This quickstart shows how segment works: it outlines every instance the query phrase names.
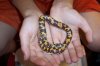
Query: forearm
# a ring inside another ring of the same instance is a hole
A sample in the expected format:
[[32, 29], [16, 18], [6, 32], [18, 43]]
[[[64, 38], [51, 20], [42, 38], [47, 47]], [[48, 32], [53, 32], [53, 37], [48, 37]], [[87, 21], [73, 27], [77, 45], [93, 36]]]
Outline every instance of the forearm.
[[57, 6], [56, 5], [60, 7], [66, 7], [67, 6], [69, 8], [73, 8], [73, 1], [75, 0], [54, 0], [53, 5], [53, 6]]
[[25, 17], [33, 15], [37, 15], [40, 16], [41, 12], [35, 4], [33, 0], [13, 0], [13, 4], [17, 7], [15, 8], [19, 8], [18, 9], [24, 18]]

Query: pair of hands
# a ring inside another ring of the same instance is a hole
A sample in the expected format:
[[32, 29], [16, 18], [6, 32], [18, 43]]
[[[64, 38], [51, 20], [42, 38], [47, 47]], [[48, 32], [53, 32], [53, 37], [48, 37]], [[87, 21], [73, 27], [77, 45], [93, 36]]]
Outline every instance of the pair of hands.
[[[73, 37], [71, 42], [63, 53], [58, 55], [54, 54], [55, 55], [51, 54], [53, 55], [46, 54], [42, 52], [41, 51], [41, 50], [38, 44], [38, 38], [37, 36], [39, 28], [37, 27], [39, 27], [38, 20], [39, 16], [34, 14], [33, 16], [29, 16], [24, 19], [22, 27], [20, 33], [21, 44], [22, 52], [23, 50], [25, 60], [30, 59], [33, 63], [43, 66], [59, 66], [60, 62], [64, 61], [64, 60], [68, 63], [70, 63], [78, 61], [78, 59], [84, 56], [85, 55], [85, 51], [83, 46], [81, 44], [78, 30], [80, 29], [78, 28], [82, 29], [85, 34], [88, 41], [89, 42], [93, 41], [92, 40], [92, 33], [91, 29], [84, 18], [79, 14], [76, 10], [67, 8], [68, 7], [64, 8], [59, 8], [59, 7], [57, 8], [53, 7], [50, 12], [50, 16], [59, 21], [59, 20], [66, 24], [72, 29], [73, 33]], [[54, 40], [54, 43], [62, 43], [64, 40], [66, 36], [66, 33], [63, 31], [46, 23], [47, 37], [48, 40], [51, 44]]]

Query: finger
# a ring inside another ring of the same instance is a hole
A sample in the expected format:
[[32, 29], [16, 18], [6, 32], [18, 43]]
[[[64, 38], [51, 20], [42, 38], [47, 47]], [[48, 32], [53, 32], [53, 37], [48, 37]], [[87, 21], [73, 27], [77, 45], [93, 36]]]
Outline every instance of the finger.
[[[65, 40], [66, 36], [66, 32], [62, 30], [59, 31], [61, 32], [59, 40], [61, 44], [62, 43], [63, 44]], [[64, 61], [64, 59], [63, 54], [59, 54], [60, 61]]]
[[64, 58], [67, 64], [68, 62], [68, 64], [72, 63], [68, 50], [67, 48], [63, 53]]
[[[34, 41], [30, 43], [31, 56], [30, 58], [32, 62], [38, 65], [46, 65], [46, 60], [45, 60], [42, 52], [41, 51], [40, 47], [38, 45], [38, 40], [36, 36], [34, 40]], [[39, 62], [38, 63], [38, 61], [39, 61]]]
[[71, 42], [68, 46], [68, 50], [70, 57], [73, 62], [77, 62], [78, 60], [78, 58], [76, 52], [72, 43]]
[[82, 44], [83, 52], [84, 57], [86, 54], [84, 46]]
[[52, 55], [54, 59], [55, 59], [57, 64], [60, 64], [60, 59], [59, 61], [60, 57], [61, 56], [54, 54]]
[[[34, 63], [38, 65], [45, 66], [47, 62], [46, 63], [44, 59], [37, 56], [35, 56], [31, 55], [30, 58], [30, 60]], [[34, 51], [33, 50], [33, 52], [34, 52]]]
[[[60, 35], [60, 43], [62, 43], [63, 44], [65, 40], [66, 36], [66, 32], [62, 30], [60, 30], [61, 34]], [[59, 55], [60, 61], [64, 61], [64, 59], [63, 54], [61, 54]]]
[[52, 65], [53, 66], [59, 66], [56, 62], [53, 56], [48, 54], [45, 54], [46, 59], [47, 57], [48, 63], [49, 61]]
[[[47, 58], [48, 59], [44, 59], [46, 61], [45, 65], [48, 66], [52, 66], [53, 63], [54, 65], [55, 66], [57, 66], [57, 64], [54, 64], [56, 62], [54, 57], [49, 55], [47, 57], [46, 55]], [[39, 49], [36, 50], [36, 53], [38, 57], [38, 58], [42, 58], [43, 59], [44, 57], [43, 53], [44, 55], [45, 53], [45, 55], [47, 54], [42, 51], [41, 53], [41, 50], [39, 46], [38, 45], [38, 44], [34, 47]], [[40, 64], [38, 61], [37, 64]], [[43, 63], [42, 61], [44, 61], [42, 60], [40, 61]], [[51, 61], [51, 65], [50, 63]], [[49, 56], [49, 59], [48, 57]], [[35, 61], [36, 63], [36, 60]]]
[[39, 45], [37, 35], [34, 42], [36, 50], [35, 48], [35, 50], [38, 57], [43, 58], [44, 57], [42, 52], [43, 52]]
[[84, 20], [83, 21], [80, 26], [79, 24], [79, 27], [85, 32], [86, 36], [88, 42], [92, 42], [92, 30], [89, 26], [87, 22]]
[[[50, 30], [51, 32], [50, 27], [47, 22], [45, 26], [46, 26], [47, 36], [47, 38], [50, 44], [54, 43], [53, 42], [53, 37], [52, 39], [51, 34]], [[60, 62], [58, 58], [60, 56], [56, 55], [52, 55], [53, 57], [53, 58], [57, 61], [55, 62], [59, 64]]]
[[[45, 66], [53, 66], [51, 62], [45, 57], [47, 56], [44, 56], [47, 62]], [[44, 52], [44, 54], [45, 54], [45, 53]]]
[[[73, 41], [74, 46], [77, 54], [79, 58], [80, 56], [80, 58], [83, 57], [84, 53], [83, 49], [84, 51], [84, 49], [78, 40], [77, 41]], [[78, 46], [78, 44], [79, 44], [79, 45]]]
[[[53, 42], [54, 44], [59, 43], [60, 43], [60, 38], [59, 40], [60, 34], [59, 29], [55, 27], [51, 26], [50, 25], [51, 31]], [[60, 63], [60, 57], [56, 55], [52, 56], [54, 57], [57, 63]]]
[[[83, 57], [84, 53], [83, 51], [84, 49], [81, 44], [80, 41], [80, 40], [77, 30], [76, 33], [75, 31], [72, 39], [72, 42], [76, 51], [78, 57]], [[75, 37], [75, 38], [74, 39], [74, 37]]]
[[64, 59], [62, 52], [60, 55], [59, 53], [59, 57], [61, 62], [65, 60]]
[[[54, 36], [54, 34], [56, 35], [56, 33], [54, 33], [54, 31], [53, 31], [54, 29], [52, 29], [53, 28], [46, 23], [46, 30], [47, 30], [47, 38], [50, 44], [52, 44], [54, 40], [54, 43], [59, 43], [59, 41], [55, 39], [58, 39]], [[60, 63], [59, 56], [58, 55], [52, 55], [53, 57], [56, 60], [56, 63]], [[53, 34], [52, 33], [53, 32]], [[53, 35], [51, 36], [51, 35]], [[51, 29], [51, 30], [50, 30]], [[51, 31], [51, 32], [50, 32]]]
[[[85, 51], [84, 48], [82, 47], [82, 45], [75, 45], [77, 43], [79, 44], [80, 42], [77, 41], [73, 42], [78, 57], [80, 57], [80, 58], [83, 57], [84, 54], [84, 52]], [[84, 50], [84, 51], [83, 50]]]
[[41, 54], [41, 50], [42, 51], [39, 46], [38, 41], [37, 35], [34, 39], [35, 40], [31, 40], [30, 45], [30, 50], [32, 51], [34, 51], [37, 52], [32, 54], [34, 57], [35, 55], [39, 57], [43, 57], [43, 54]]
[[31, 56], [30, 59], [32, 62], [38, 65], [44, 66], [48, 63], [46, 62], [44, 62], [46, 61], [42, 58], [35, 56], [37, 57]]
[[27, 33], [22, 33], [24, 32], [20, 31], [20, 35], [21, 45], [22, 52], [24, 53], [24, 59], [27, 60], [28, 60], [30, 55], [29, 45], [30, 41], [29, 43], [30, 39], [30, 38]]
[[[60, 41], [60, 43], [64, 43], [66, 36], [66, 32], [62, 30], [61, 29]], [[63, 54], [60, 54], [59, 56], [61, 61], [65, 60], [64, 59]]]

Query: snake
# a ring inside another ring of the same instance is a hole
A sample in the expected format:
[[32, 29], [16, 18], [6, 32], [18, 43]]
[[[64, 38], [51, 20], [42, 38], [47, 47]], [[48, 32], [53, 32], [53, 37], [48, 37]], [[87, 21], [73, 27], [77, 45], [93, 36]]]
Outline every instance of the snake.
[[[40, 48], [47, 53], [54, 54], [59, 54], [63, 52], [64, 52], [64, 51], [66, 48], [70, 43], [72, 39], [72, 34], [73, 36], [71, 28], [67, 25], [63, 23], [60, 21], [58, 21], [51, 17], [47, 15], [43, 15], [39, 17], [39, 39], [38, 40]], [[66, 37], [63, 43], [59, 43], [53, 44], [55, 43], [50, 44], [47, 39], [47, 35], [46, 31], [45, 22], [47, 22], [47, 23], [60, 29], [65, 31], [66, 33]]]

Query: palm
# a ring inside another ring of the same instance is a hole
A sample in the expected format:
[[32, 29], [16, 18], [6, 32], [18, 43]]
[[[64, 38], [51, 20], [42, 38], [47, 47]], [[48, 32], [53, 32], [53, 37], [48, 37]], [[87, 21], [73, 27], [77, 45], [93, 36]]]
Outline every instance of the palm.
[[[21, 45], [22, 48], [22, 51], [25, 53], [23, 54], [27, 56], [24, 58], [28, 59], [30, 55], [30, 57], [31, 61], [37, 64], [39, 63], [36, 61], [37, 59], [42, 61], [43, 59], [35, 57], [38, 55], [35, 53], [40, 53], [40, 51], [38, 50], [40, 50], [37, 45], [38, 45], [38, 41], [37, 43], [38, 39], [37, 39], [38, 25], [38, 19], [35, 18], [34, 20], [34, 17], [26, 17], [28, 18], [24, 19], [23, 24], [21, 28], [20, 34], [21, 42], [22, 47]], [[40, 55], [42, 54], [37, 54], [42, 56], [44, 54]], [[37, 49], [37, 50], [36, 51], [36, 49]], [[39, 55], [39, 57], [40, 57], [40, 56]]]
[[[51, 11], [50, 15], [54, 18], [59, 21], [61, 21], [66, 24], [71, 28], [73, 33], [73, 37], [71, 42], [68, 47], [68, 49], [66, 49], [64, 53], [63, 53], [65, 58], [67, 62], [70, 62], [72, 60], [73, 61], [77, 61], [75, 59], [78, 55], [78, 57], [82, 57], [84, 54], [84, 50], [80, 42], [79, 31], [78, 33], [79, 28], [83, 30], [85, 33], [88, 41], [91, 41], [92, 35], [91, 29], [90, 28], [86, 21], [78, 12], [73, 9], [69, 9], [65, 8], [67, 9], [63, 8], [65, 9], [61, 8], [63, 9], [57, 8], [55, 9], [51, 9]], [[55, 36], [56, 35], [60, 33], [61, 37], [60, 35], [60, 38], [57, 39], [60, 40], [60, 42], [63, 42], [65, 38], [66, 34], [65, 33], [61, 31], [56, 28], [55, 32]], [[55, 29], [55, 27], [51, 27], [53, 28], [51, 30]], [[61, 11], [62, 9], [62, 13]], [[68, 52], [69, 50], [69, 54]]]
[[[30, 55], [30, 60], [34, 63], [38, 64], [39, 65], [43, 65], [45, 62], [47, 66], [51, 66], [49, 65], [53, 66], [51, 65], [57, 66], [58, 63], [56, 62], [58, 61], [60, 63], [58, 60], [56, 61], [55, 58], [56, 57], [58, 56], [53, 56], [46, 54], [43, 53], [39, 46], [38, 41], [38, 35], [37, 37], [38, 33], [38, 29], [39, 31], [38, 25], [39, 27], [38, 22], [38, 18], [30, 17], [26, 17], [28, 18], [24, 19], [22, 27], [20, 33], [21, 42], [22, 48], [23, 51], [26, 56], [26, 58], [29, 58]], [[50, 26], [46, 24], [47, 33], [48, 33], [47, 37], [50, 43], [51, 41], [52, 43], [50, 36], [49, 38], [50, 34], [49, 27], [47, 26]], [[40, 60], [40, 62], [37, 61]], [[49, 63], [50, 62], [52, 63]]]

